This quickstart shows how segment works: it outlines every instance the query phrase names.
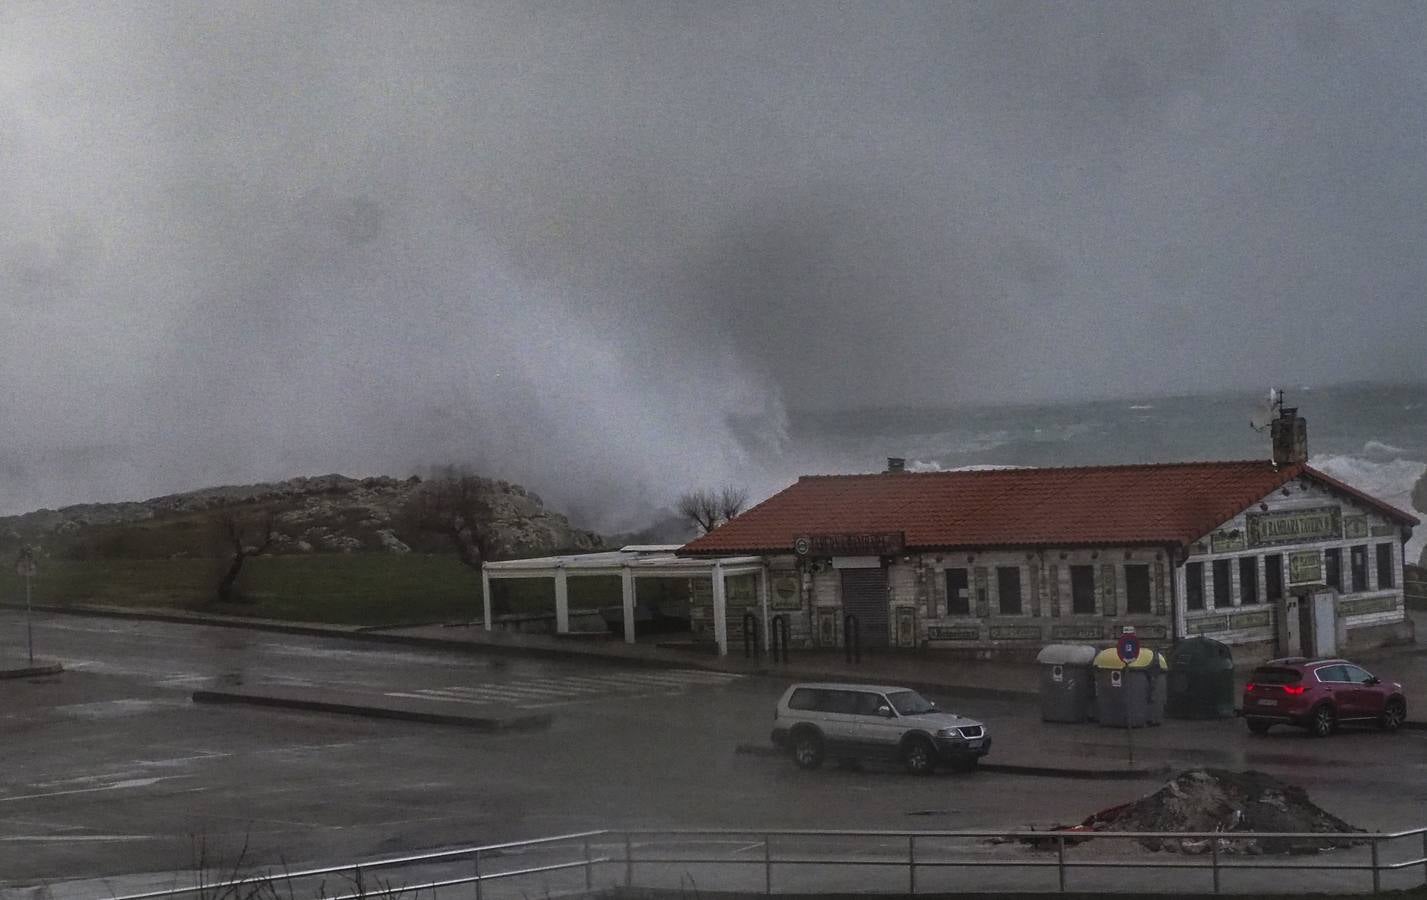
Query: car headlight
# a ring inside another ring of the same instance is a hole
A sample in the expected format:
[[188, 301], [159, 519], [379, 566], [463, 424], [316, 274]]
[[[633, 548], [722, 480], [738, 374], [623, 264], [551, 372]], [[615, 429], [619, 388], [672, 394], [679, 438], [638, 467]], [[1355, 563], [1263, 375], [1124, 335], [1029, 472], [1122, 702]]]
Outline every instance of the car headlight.
[[961, 739], [962, 736], [958, 728], [944, 728], [937, 731], [936, 736], [946, 738]]

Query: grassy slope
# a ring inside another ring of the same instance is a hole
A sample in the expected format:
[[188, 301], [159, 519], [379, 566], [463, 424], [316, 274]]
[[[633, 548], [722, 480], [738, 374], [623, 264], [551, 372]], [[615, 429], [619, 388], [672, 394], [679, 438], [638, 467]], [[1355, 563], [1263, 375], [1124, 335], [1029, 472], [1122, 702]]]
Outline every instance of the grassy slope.
[[[110, 606], [160, 608], [300, 621], [366, 625], [475, 620], [482, 614], [480, 575], [460, 563], [453, 555], [360, 553], [262, 557], [247, 561], [240, 583], [246, 602], [221, 606], [213, 598], [225, 560], [189, 558], [169, 559], [44, 560], [31, 585], [35, 604], [58, 605], [104, 604]], [[495, 613], [554, 611], [553, 585], [549, 581], [523, 580], [499, 581], [493, 589]], [[586, 609], [620, 604], [619, 577], [571, 578], [571, 609]], [[0, 599], [23, 603], [25, 584], [8, 565], [0, 570]]]

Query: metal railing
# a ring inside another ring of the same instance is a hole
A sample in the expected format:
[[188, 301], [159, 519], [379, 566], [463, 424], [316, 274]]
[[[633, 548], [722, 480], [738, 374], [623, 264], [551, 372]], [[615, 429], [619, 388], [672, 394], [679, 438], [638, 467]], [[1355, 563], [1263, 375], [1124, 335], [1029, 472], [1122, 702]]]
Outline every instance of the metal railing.
[[[1427, 885], [1427, 826], [1392, 833], [1256, 832], [965, 831], [759, 830], [643, 830], [623, 832], [625, 845], [625, 885], [633, 886], [637, 865], [698, 865], [763, 867], [764, 893], [774, 894], [774, 867], [885, 867], [906, 868], [903, 884], [866, 886], [865, 890], [906, 890], [909, 894], [918, 892], [918, 871], [949, 868], [1056, 869], [1058, 892], [1067, 892], [1067, 872], [1078, 869], [1153, 869], [1210, 871], [1214, 894], [1222, 893], [1222, 873], [1227, 871], [1268, 870], [1370, 872], [1372, 893], [1382, 891], [1382, 874], [1422, 867], [1422, 880], [1406, 887]], [[1240, 844], [1250, 841], [1281, 841], [1336, 846], [1370, 845], [1368, 862], [1303, 863], [1266, 860], [1264, 856], [1225, 859], [1222, 844]], [[650, 856], [642, 859], [632, 856], [632, 836], [696, 838], [745, 837], [762, 846], [761, 858], [730, 859], [726, 856]], [[1067, 859], [1067, 849], [1090, 840], [1135, 841], [1147, 840], [1207, 842], [1203, 856], [1180, 855], [1177, 860]], [[918, 855], [918, 843], [934, 839], [1014, 842], [1054, 848], [1054, 859], [948, 859]], [[905, 853], [859, 858], [826, 855], [782, 856], [773, 853], [773, 838], [905, 840]], [[1384, 863], [1380, 850], [1385, 843], [1419, 837], [1421, 856]], [[1141, 894], [1140, 888], [1127, 884], [1119, 892]], [[1095, 890], [1113, 893], [1118, 889], [1099, 885]]]
[[[1310, 874], [1314, 890], [1323, 872], [1364, 872], [1371, 881], [1361, 888], [1381, 892], [1384, 875], [1421, 867], [1422, 877], [1392, 890], [1427, 885], [1427, 826], [1401, 831], [1340, 833], [996, 831], [685, 829], [599, 830], [293, 871], [274, 871], [228, 880], [119, 896], [110, 900], [151, 900], [188, 897], [217, 898], [234, 896], [232, 889], [282, 882], [287, 884], [327, 876], [341, 876], [355, 888], [344, 894], [314, 893], [326, 900], [347, 900], [391, 896], [419, 898], [423, 892], [469, 884], [478, 900], [491, 882], [584, 868], [583, 891], [597, 889], [596, 867], [616, 867], [619, 878], [598, 880], [598, 887], [636, 887], [680, 889], [691, 875], [684, 866], [708, 866], [725, 873], [719, 883], [699, 882], [701, 890], [747, 890], [735, 873], [760, 870], [763, 894], [778, 893], [780, 874], [788, 892], [819, 892], [782, 873], [812, 870], [824, 878], [830, 870], [880, 868], [902, 871], [894, 884], [879, 880], [856, 884], [855, 891], [918, 891], [927, 873], [948, 869], [1055, 870], [1057, 891], [1067, 892], [1070, 872], [1090, 870], [1190, 870], [1211, 875], [1213, 894], [1222, 893], [1225, 872], [1277, 871], [1276, 886], [1292, 872]], [[1148, 841], [1204, 843], [1199, 855], [1181, 854], [1152, 859], [1074, 858], [1071, 851], [1087, 841]], [[1304, 861], [1302, 856], [1281, 859], [1230, 852], [1249, 841], [1347, 848], [1369, 846], [1365, 860]], [[470, 874], [398, 884], [374, 880], [378, 871], [427, 868], [469, 859]], [[488, 866], [495, 859], [564, 844], [579, 848], [573, 858], [497, 870]], [[984, 851], [988, 844], [1014, 844], [1025, 851], [1015, 857], [953, 856], [929, 844], [972, 840]], [[1410, 857], [1390, 862], [1383, 859], [1383, 848], [1413, 839]], [[1100, 892], [1138, 894], [1142, 887], [1129, 881], [1092, 886]], [[721, 854], [685, 851], [724, 843], [735, 837], [738, 850]], [[878, 846], [853, 853], [858, 842], [875, 841]], [[775, 843], [803, 845], [775, 853]]]
[[[592, 890], [594, 867], [611, 859], [593, 855], [591, 840], [608, 835], [608, 831], [598, 830], [520, 841], [467, 847], [322, 867], [295, 870], [275, 869], [226, 880], [202, 881], [189, 886], [173, 887], [112, 897], [108, 900], [155, 900], [165, 898], [234, 896], [234, 889], [256, 888], [277, 883], [287, 884], [330, 876], [339, 876], [353, 886], [353, 890], [340, 894], [321, 893], [322, 900], [362, 900], [366, 898], [392, 896], [419, 896], [420, 892], [461, 885], [474, 885], [475, 897], [481, 898], [483, 883], [514, 877], [579, 868], [585, 868], [585, 889]], [[580, 842], [583, 854], [577, 859], [542, 865], [496, 871], [482, 871], [482, 859], [515, 851], [574, 842]], [[471, 861], [471, 874], [398, 885], [380, 881], [376, 873], [388, 870], [448, 863], [467, 859]], [[258, 896], [250, 891], [239, 896]]]

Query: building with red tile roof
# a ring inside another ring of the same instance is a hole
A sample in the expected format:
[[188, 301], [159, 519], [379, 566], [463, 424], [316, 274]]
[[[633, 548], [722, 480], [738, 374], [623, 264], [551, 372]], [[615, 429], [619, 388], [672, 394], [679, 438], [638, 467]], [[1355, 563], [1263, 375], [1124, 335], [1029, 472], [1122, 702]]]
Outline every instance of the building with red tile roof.
[[[1027, 651], [1060, 641], [1107, 642], [1131, 627], [1151, 646], [1201, 634], [1237, 645], [1244, 655], [1268, 656], [1399, 640], [1411, 626], [1402, 606], [1402, 548], [1418, 519], [1318, 471], [1301, 459], [1237, 461], [807, 476], [679, 550], [684, 557], [761, 556], [768, 565], [774, 612], [783, 616], [798, 644], [840, 646], [855, 626], [862, 645]], [[1331, 637], [1300, 608], [1326, 603], [1339, 627]], [[743, 611], [731, 608], [725, 618], [735, 629]], [[704, 620], [695, 597], [694, 629]]]

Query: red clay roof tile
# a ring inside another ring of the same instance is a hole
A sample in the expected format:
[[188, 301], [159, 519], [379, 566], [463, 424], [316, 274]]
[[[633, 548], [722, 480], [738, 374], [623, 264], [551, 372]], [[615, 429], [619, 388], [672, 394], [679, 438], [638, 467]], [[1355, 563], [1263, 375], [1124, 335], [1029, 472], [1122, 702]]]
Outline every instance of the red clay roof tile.
[[684, 546], [681, 554], [789, 552], [796, 536], [814, 534], [904, 532], [907, 548], [1161, 544], [1189, 544], [1295, 477], [1306, 476], [1348, 494], [1401, 524], [1418, 524], [1413, 517], [1300, 463], [1275, 469], [1267, 460], [857, 475], [806, 476], [724, 525]]

